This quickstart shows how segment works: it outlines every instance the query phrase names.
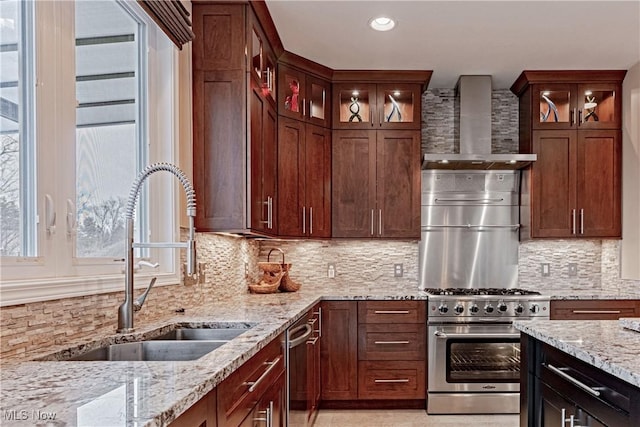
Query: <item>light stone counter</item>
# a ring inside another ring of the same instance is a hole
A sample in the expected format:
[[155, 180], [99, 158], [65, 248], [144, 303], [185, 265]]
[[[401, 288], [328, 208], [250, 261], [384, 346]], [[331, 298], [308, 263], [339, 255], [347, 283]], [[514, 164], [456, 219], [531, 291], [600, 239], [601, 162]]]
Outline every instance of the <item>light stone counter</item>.
[[400, 290], [391, 285], [378, 284], [369, 288], [365, 295], [341, 291], [326, 290], [320, 293], [303, 289], [297, 293], [262, 295], [241, 294], [232, 299], [209, 304], [151, 325], [146, 325], [134, 334], [102, 337], [97, 341], [101, 344], [129, 341], [156, 335], [158, 329], [177, 324], [209, 324], [217, 322], [250, 323], [256, 325], [224, 346], [196, 360], [187, 362], [91, 362], [35, 361], [3, 364], [0, 376], [0, 426], [50, 425], [55, 426], [165, 426], [205, 395], [269, 342], [283, 332], [314, 304], [321, 299], [363, 300], [368, 299], [386, 300], [427, 299], [425, 292]]
[[617, 320], [584, 320], [580, 321], [558, 320], [546, 320], [544, 321], [515, 321], [514, 325], [516, 329], [602, 370], [635, 386], [640, 388], [640, 333], [623, 328]]
[[638, 332], [640, 332], [640, 318], [620, 318], [619, 321], [620, 325], [625, 328], [631, 330]]

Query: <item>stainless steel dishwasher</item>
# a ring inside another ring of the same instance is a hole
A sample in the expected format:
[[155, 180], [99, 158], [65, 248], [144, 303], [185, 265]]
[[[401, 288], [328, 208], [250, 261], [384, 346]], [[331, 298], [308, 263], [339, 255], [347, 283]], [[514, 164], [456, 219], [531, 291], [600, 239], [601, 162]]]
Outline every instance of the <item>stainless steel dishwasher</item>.
[[287, 331], [286, 338], [287, 358], [287, 427], [305, 427], [313, 424], [319, 393], [315, 391], [319, 380], [319, 373], [315, 367], [319, 367], [319, 347], [321, 314], [319, 308], [315, 310], [310, 310], [306, 313], [293, 325]]

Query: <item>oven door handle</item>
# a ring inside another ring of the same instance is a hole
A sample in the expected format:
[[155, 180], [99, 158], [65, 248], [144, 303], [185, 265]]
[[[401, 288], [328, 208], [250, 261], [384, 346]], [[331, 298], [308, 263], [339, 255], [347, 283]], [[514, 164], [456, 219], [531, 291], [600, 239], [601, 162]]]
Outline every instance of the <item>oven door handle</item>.
[[[306, 342], [313, 333], [313, 329], [311, 325], [307, 323], [294, 328], [288, 332], [289, 344], [289, 348], [293, 348], [301, 344]], [[303, 334], [297, 338], [291, 339], [292, 336], [296, 334], [303, 329], [306, 331]]]
[[498, 339], [520, 339], [520, 333], [488, 333], [484, 334], [476, 333], [456, 333], [452, 334], [441, 331], [436, 331], [434, 334], [435, 337], [444, 339], [449, 338], [475, 338]]

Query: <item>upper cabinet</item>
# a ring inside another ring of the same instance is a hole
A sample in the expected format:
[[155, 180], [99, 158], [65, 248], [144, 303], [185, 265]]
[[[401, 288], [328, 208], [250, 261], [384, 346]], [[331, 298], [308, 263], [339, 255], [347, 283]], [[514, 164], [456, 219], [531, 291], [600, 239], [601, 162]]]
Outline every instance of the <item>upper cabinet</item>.
[[331, 97], [330, 82], [314, 75], [301, 69], [284, 64], [280, 64], [278, 68], [278, 113], [282, 116], [314, 124], [326, 128], [330, 127], [330, 101]]
[[521, 153], [536, 153], [538, 158], [523, 177], [522, 201], [523, 237], [567, 238], [574, 237], [597, 238], [619, 238], [621, 234], [621, 85], [626, 71], [524, 71], [510, 89], [519, 97], [520, 125], [519, 141]]
[[[520, 99], [520, 123], [521, 131], [540, 130], [595, 129], [620, 129], [622, 113], [622, 81], [627, 71], [609, 71], [605, 70], [593, 71], [566, 71], [524, 71], [510, 88]], [[525, 132], [525, 144], [530, 138]]]
[[420, 238], [420, 191], [421, 95], [429, 80], [431, 72], [425, 71], [363, 72], [336, 71], [334, 75], [333, 96], [334, 105], [333, 112], [332, 181], [332, 236], [352, 238]]
[[277, 228], [277, 169], [277, 117], [275, 99], [275, 56], [250, 4], [210, 3], [193, 3], [193, 29], [196, 36], [193, 42], [193, 112], [194, 128], [193, 145], [194, 167], [194, 186], [199, 199], [195, 227], [200, 231], [255, 232], [260, 234], [275, 235]]
[[338, 129], [421, 129], [421, 104], [422, 84], [392, 83], [368, 83], [366, 73], [362, 72], [362, 81], [334, 83], [333, 88], [334, 105], [333, 110], [333, 128]]

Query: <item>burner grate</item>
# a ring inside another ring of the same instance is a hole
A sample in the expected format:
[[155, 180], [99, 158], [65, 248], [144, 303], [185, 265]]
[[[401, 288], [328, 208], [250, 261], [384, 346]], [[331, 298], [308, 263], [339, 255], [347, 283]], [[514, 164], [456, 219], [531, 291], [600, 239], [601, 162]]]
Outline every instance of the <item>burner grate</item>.
[[511, 296], [536, 295], [540, 295], [540, 292], [513, 288], [506, 289], [502, 288], [427, 288], [423, 290], [431, 295], [467, 295], [471, 296], [480, 295]]

